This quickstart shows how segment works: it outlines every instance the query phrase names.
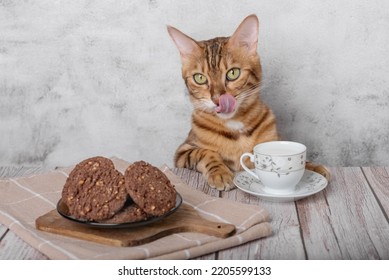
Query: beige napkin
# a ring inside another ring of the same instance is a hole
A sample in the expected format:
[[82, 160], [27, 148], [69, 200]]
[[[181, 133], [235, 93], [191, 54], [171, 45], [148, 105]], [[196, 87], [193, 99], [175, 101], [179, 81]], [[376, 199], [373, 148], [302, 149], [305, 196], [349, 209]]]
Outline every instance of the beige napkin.
[[[132, 247], [114, 247], [40, 231], [35, 228], [35, 222], [36, 218], [54, 209], [61, 195], [62, 188], [70, 171], [73, 167], [58, 169], [50, 172], [24, 177], [0, 180], [0, 222], [14, 232], [29, 244], [52, 259], [189, 259], [239, 245], [271, 234], [271, 227], [268, 222], [269, 216], [266, 210], [258, 206], [243, 204], [209, 196], [199, 191], [191, 189], [184, 183], [165, 166], [160, 169], [166, 174], [175, 186], [177, 191], [181, 194], [185, 203], [194, 207], [203, 218], [213, 221], [234, 224], [237, 232], [232, 236], [224, 239], [197, 233], [188, 232], [173, 234], [143, 245]], [[112, 158], [113, 162], [119, 171], [124, 172], [129, 163], [117, 158]]]

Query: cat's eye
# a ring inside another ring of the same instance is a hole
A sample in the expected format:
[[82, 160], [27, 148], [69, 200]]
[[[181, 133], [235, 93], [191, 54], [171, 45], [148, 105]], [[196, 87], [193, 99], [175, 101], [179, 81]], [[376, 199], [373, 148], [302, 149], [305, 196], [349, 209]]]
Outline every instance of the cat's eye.
[[193, 77], [195, 82], [200, 85], [202, 85], [206, 83], [207, 83], [207, 79], [204, 75], [200, 73], [195, 73]]
[[226, 77], [228, 81], [233, 81], [237, 79], [238, 77], [239, 79], [240, 73], [240, 69], [238, 68], [233, 68], [231, 69], [227, 72]]

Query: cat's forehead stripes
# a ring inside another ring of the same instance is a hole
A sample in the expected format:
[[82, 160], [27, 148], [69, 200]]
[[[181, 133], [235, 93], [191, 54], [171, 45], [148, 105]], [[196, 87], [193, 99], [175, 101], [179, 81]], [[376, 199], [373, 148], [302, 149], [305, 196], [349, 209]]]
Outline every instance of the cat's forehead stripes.
[[205, 57], [207, 64], [209, 70], [219, 70], [220, 68], [220, 64], [222, 57], [222, 55], [223, 47], [225, 43], [227, 38], [216, 38], [211, 40], [205, 41], [203, 41], [204, 47]]
[[219, 68], [218, 67], [220, 57], [219, 53], [220, 55], [221, 44], [218, 42], [214, 42], [214, 43], [207, 46], [208, 60], [208, 64], [209, 64], [211, 69]]

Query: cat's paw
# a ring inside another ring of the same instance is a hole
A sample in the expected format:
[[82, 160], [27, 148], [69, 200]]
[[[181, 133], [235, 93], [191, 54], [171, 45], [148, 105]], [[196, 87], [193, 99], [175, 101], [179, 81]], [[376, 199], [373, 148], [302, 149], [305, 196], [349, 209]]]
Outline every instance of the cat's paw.
[[218, 190], [223, 191], [227, 191], [231, 190], [236, 187], [235, 186], [233, 182], [233, 173], [226, 167], [219, 167], [214, 169], [207, 173], [207, 179], [209, 186]]

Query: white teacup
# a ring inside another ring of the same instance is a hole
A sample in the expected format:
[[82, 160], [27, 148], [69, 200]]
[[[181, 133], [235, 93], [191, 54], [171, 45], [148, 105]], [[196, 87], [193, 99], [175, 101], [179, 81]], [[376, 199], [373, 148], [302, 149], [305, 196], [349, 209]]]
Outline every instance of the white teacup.
[[[293, 192], [296, 186], [304, 175], [306, 158], [306, 146], [300, 143], [287, 141], [272, 141], [259, 144], [254, 147], [254, 153], [244, 153], [240, 158], [240, 163], [246, 172], [262, 182], [267, 191], [277, 194], [287, 194]], [[252, 172], [244, 163], [245, 157], [249, 157], [251, 162], [253, 162], [255, 166], [255, 172]]]

